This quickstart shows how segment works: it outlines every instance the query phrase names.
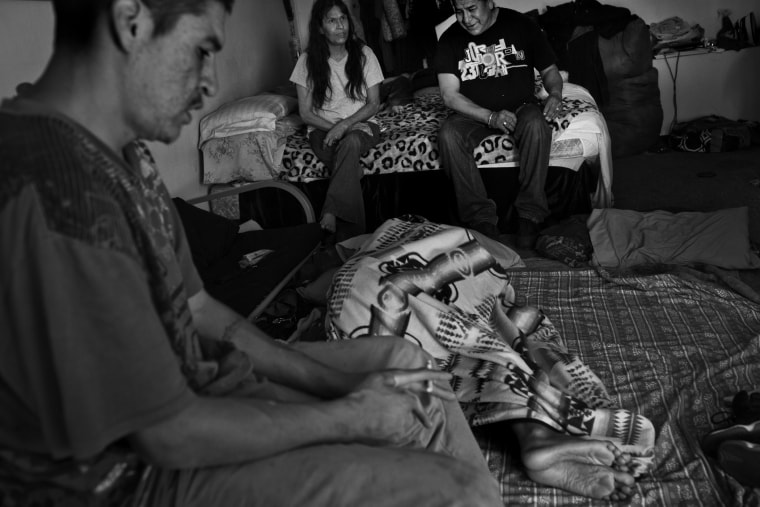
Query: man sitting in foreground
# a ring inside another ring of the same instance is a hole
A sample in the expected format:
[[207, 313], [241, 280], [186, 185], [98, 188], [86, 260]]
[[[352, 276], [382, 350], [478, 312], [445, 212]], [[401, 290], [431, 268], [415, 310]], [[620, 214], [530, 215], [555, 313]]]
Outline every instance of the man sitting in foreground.
[[38, 504], [94, 505], [207, 506], [501, 505], [499, 491], [447, 382], [451, 375], [425, 367], [431, 356], [397, 337], [291, 347], [273, 341], [205, 292], [193, 265], [181, 222], [151, 161], [133, 147], [136, 139], [172, 142], [206, 97], [216, 92], [215, 55], [224, 43], [224, 22], [233, 0], [53, 0], [56, 23], [54, 54], [42, 76], [19, 97], [3, 102], [0, 111], [0, 363], [0, 504], [7, 506]]

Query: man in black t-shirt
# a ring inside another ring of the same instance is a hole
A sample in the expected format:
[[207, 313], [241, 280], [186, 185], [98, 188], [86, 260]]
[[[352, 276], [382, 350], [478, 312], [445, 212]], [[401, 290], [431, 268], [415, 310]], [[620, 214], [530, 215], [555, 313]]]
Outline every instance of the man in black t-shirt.
[[[514, 206], [519, 216], [518, 247], [531, 249], [534, 245], [540, 225], [549, 214], [544, 188], [549, 161], [551, 142], [551, 129], [547, 121], [557, 116], [562, 100], [562, 79], [555, 63], [556, 59], [544, 33], [530, 18], [513, 10], [495, 7], [493, 0], [452, 0], [457, 22], [444, 32], [438, 44], [435, 66], [444, 103], [455, 112], [443, 123], [439, 136], [439, 146], [444, 170], [453, 182], [457, 199], [459, 217], [469, 227], [495, 239], [499, 234], [496, 203], [489, 199], [472, 152], [484, 138], [500, 131], [514, 135], [519, 153], [520, 173], [520, 188]], [[534, 69], [538, 69], [549, 97], [541, 104], [534, 96]]]

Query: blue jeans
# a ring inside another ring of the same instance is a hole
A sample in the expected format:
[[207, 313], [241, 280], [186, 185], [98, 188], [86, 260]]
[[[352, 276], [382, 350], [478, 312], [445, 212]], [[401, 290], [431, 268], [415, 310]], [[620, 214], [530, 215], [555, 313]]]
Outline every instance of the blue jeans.
[[372, 122], [366, 122], [371, 126], [372, 136], [360, 130], [351, 130], [341, 139], [332, 146], [324, 146], [323, 142], [327, 132], [317, 129], [313, 130], [309, 136], [309, 142], [316, 155], [327, 167], [330, 173], [330, 180], [325, 201], [322, 208], [322, 214], [331, 213], [338, 219], [343, 220], [351, 231], [345, 231], [347, 237], [364, 233], [366, 228], [364, 203], [360, 180], [363, 176], [363, 169], [360, 162], [361, 156], [380, 141], [380, 133], [378, 125]]
[[[443, 169], [452, 182], [457, 200], [459, 218], [467, 225], [485, 222], [497, 225], [498, 219], [496, 203], [488, 197], [482, 178], [475, 162], [473, 151], [485, 137], [501, 132], [473, 119], [454, 113], [443, 122], [439, 134], [439, 149]], [[545, 190], [545, 185], [552, 139], [551, 128], [544, 118], [541, 107], [535, 104], [526, 104], [517, 110], [517, 121], [514, 136], [519, 155], [519, 177], [520, 189], [513, 205], [519, 216], [537, 223], [543, 222], [549, 214]]]

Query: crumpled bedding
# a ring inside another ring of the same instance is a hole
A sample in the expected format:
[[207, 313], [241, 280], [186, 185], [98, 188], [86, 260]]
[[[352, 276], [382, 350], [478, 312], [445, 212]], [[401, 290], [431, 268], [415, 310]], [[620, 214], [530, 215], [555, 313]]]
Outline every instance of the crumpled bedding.
[[629, 467], [634, 477], [646, 473], [653, 463], [654, 427], [645, 417], [612, 403], [602, 381], [567, 347], [547, 315], [534, 328], [518, 330], [514, 311], [520, 311], [507, 269], [518, 265], [515, 253], [504, 263], [490, 253], [496, 248], [507, 248], [460, 228], [427, 222], [393, 219], [385, 222], [335, 274], [328, 299], [327, 331], [330, 339], [353, 339], [365, 336], [397, 335], [419, 345], [436, 358], [440, 368], [453, 373], [452, 386], [470, 424], [476, 426], [508, 420], [536, 420], [564, 434], [610, 440], [633, 457]]
[[747, 206], [710, 212], [689, 212], [673, 213], [665, 211], [639, 212], [630, 210], [608, 209], [594, 209], [588, 219], [587, 224], [594, 251], [591, 264], [607, 268], [627, 268], [644, 265], [667, 264], [687, 265], [706, 264], [728, 269], [755, 269], [760, 267], [760, 258], [752, 251], [749, 236]]

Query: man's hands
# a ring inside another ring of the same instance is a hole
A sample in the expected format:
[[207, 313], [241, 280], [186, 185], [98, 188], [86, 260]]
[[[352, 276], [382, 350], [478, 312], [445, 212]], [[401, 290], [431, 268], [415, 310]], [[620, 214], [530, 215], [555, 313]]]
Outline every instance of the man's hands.
[[562, 102], [561, 95], [550, 94], [544, 103], [543, 110], [543, 114], [547, 121], [550, 121], [558, 117], [561, 109]]
[[433, 427], [433, 423], [426, 409], [430, 404], [430, 396], [453, 402], [456, 398], [448, 386], [451, 374], [445, 372], [423, 368], [415, 370], [388, 370], [369, 374], [345, 399], [354, 406], [354, 412], [362, 419], [356, 423], [361, 434], [356, 437], [371, 444], [388, 444], [400, 446], [418, 439], [417, 434]]
[[502, 131], [507, 134], [513, 132], [517, 121], [516, 113], [506, 110], [493, 111], [489, 126], [489, 127], [501, 130]]
[[[493, 111], [489, 117], [488, 127], [500, 130], [507, 134], [513, 133], [517, 120], [517, 115], [511, 111], [505, 110]], [[561, 95], [550, 94], [543, 105], [543, 114], [546, 120], [550, 121], [558, 117], [560, 114], [562, 102]]]

